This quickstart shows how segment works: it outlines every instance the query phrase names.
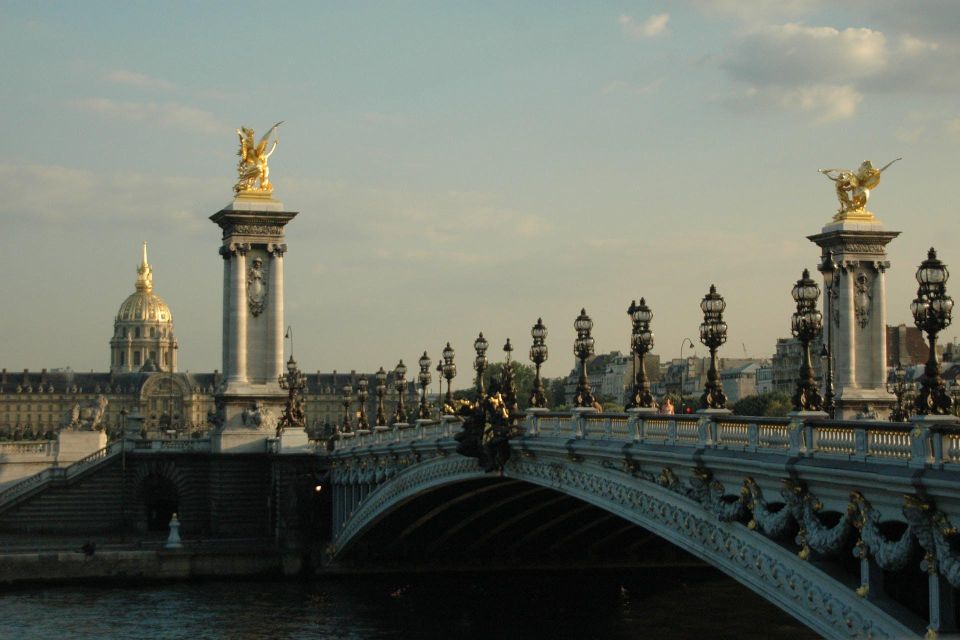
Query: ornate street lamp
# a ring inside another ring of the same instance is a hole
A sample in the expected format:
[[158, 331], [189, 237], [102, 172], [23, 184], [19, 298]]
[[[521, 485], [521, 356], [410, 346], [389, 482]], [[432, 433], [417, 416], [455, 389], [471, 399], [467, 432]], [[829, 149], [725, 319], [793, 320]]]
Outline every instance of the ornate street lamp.
[[911, 310], [917, 327], [927, 334], [929, 343], [929, 354], [914, 407], [917, 414], [947, 415], [951, 413], [952, 400], [946, 391], [945, 384], [940, 375], [940, 368], [936, 352], [936, 335], [951, 324], [953, 300], [946, 293], [945, 285], [949, 277], [949, 273], [944, 264], [937, 258], [935, 249], [931, 248], [928, 253], [928, 259], [923, 262], [917, 270], [916, 277], [919, 284], [917, 298], [911, 303]]
[[909, 418], [909, 412], [907, 406], [907, 397], [909, 386], [906, 382], [906, 371], [899, 360], [894, 372], [894, 384], [887, 384], [887, 391], [895, 396], [896, 400], [894, 408], [891, 412], [889, 419], [895, 422], [906, 422]]
[[701, 408], [714, 409], [721, 409], [726, 408], [726, 398], [721, 385], [717, 368], [716, 351], [727, 339], [727, 326], [722, 317], [726, 304], [722, 296], [717, 293], [715, 285], [711, 285], [709, 292], [703, 299], [700, 306], [704, 316], [704, 320], [700, 327], [700, 340], [710, 351], [710, 367], [708, 371], [704, 392], [701, 397]]
[[407, 372], [407, 368], [401, 359], [395, 369], [395, 385], [398, 395], [398, 399], [396, 409], [394, 416], [394, 423], [407, 423], [407, 416], [404, 404], [404, 396], [406, 389], [406, 383], [405, 376]]
[[508, 411], [512, 414], [518, 413], [519, 409], [517, 395], [517, 390], [512, 359], [512, 353], [513, 349], [509, 337], [502, 349], [506, 354], [501, 376], [501, 389], [503, 396], [504, 403]]
[[350, 406], [352, 403], [352, 386], [348, 383], [343, 386], [342, 391], [342, 402], [344, 409], [344, 418], [341, 430], [342, 433], [352, 433], [353, 429], [350, 414]]
[[417, 418], [426, 420], [430, 419], [430, 408], [427, 399], [427, 389], [432, 380], [430, 371], [431, 361], [425, 350], [419, 361], [420, 370], [418, 375], [419, 383], [421, 387], [421, 399]]
[[547, 335], [547, 327], [542, 323], [542, 318], [538, 318], [537, 323], [532, 327], [531, 332], [533, 342], [529, 352], [529, 358], [535, 365], [535, 378], [532, 392], [529, 403], [532, 408], [546, 408], [546, 401], [545, 392], [540, 373], [542, 364], [548, 359], [548, 349], [545, 343], [545, 339]]
[[801, 341], [803, 351], [801, 364], [799, 369], [796, 390], [792, 398], [794, 411], [822, 411], [823, 402], [815, 381], [810, 350], [810, 342], [820, 335], [822, 328], [822, 316], [815, 306], [821, 290], [811, 278], [808, 270], [804, 269], [802, 276], [793, 287], [791, 294], [796, 304], [796, 312], [792, 313], [791, 326], [792, 335]]
[[632, 301], [627, 311], [632, 320], [631, 355], [635, 355], [639, 361], [639, 367], [634, 359], [634, 384], [628, 408], [652, 408], [656, 406], [650, 390], [650, 384], [645, 371], [645, 355], [651, 350], [654, 343], [654, 336], [649, 326], [653, 316], [652, 312], [645, 303], [645, 299], [641, 297], [639, 305]]
[[833, 259], [833, 252], [828, 250], [818, 268], [824, 279], [824, 310], [827, 315], [827, 338], [820, 355], [826, 359], [823, 402], [823, 409], [832, 419], [835, 415], [835, 400], [833, 362], [833, 336], [837, 323], [833, 321], [836, 313], [835, 308], [836, 301], [835, 288], [835, 278], [839, 268]]
[[454, 362], [455, 352], [448, 341], [442, 353], [443, 362], [442, 367], [442, 375], [447, 381], [447, 390], [444, 405], [444, 413], [450, 412], [454, 412], [454, 402], [452, 394], [452, 379], [456, 376], [457, 372], [456, 364]]
[[591, 335], [593, 324], [592, 320], [582, 308], [580, 315], [575, 320], [574, 325], [577, 335], [574, 345], [574, 355], [580, 359], [580, 372], [575, 395], [575, 406], [581, 408], [592, 408], [595, 402], [589, 382], [587, 368], [587, 359], [594, 354], [594, 340]]
[[474, 347], [477, 354], [474, 363], [474, 368], [477, 372], [477, 380], [476, 384], [479, 398], [482, 399], [486, 394], [483, 376], [484, 371], [487, 367], [488, 361], [485, 355], [489, 345], [488, 341], [484, 337], [481, 331], [479, 337], [475, 340]]
[[377, 405], [377, 411], [375, 419], [375, 426], [386, 426], [386, 419], [384, 411], [384, 398], [386, 390], [387, 374], [381, 365], [375, 376], [376, 381]]
[[306, 376], [301, 373], [297, 367], [297, 363], [291, 355], [287, 363], [287, 373], [278, 376], [278, 383], [281, 389], [288, 391], [288, 397], [278, 425], [278, 434], [287, 428], [303, 428], [306, 422], [303, 404], [303, 392], [306, 386]]
[[369, 382], [366, 377], [360, 377], [357, 383], [357, 398], [359, 405], [358, 424], [357, 426], [359, 430], [369, 431], [370, 427], [366, 414], [365, 405], [368, 395], [368, 388]]

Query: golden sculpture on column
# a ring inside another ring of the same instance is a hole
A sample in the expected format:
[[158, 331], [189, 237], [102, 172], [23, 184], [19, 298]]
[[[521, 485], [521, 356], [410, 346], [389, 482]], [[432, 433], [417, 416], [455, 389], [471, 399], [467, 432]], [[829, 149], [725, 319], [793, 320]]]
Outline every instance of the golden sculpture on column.
[[856, 171], [841, 169], [819, 169], [818, 171], [829, 179], [835, 182], [837, 196], [840, 203], [840, 209], [833, 219], [838, 222], [844, 220], [871, 221], [875, 218], [866, 208], [871, 189], [875, 189], [879, 185], [881, 174], [894, 163], [903, 158], [897, 158], [879, 169], [875, 169], [870, 160], [864, 161]]
[[270, 138], [284, 121], [275, 124], [260, 139], [258, 143], [254, 144], [254, 132], [252, 128], [242, 127], [237, 130], [240, 143], [238, 154], [240, 158], [238, 165], [238, 181], [234, 187], [235, 194], [239, 197], [270, 197], [274, 188], [269, 179], [269, 173], [268, 160], [276, 148], [279, 141], [276, 136], [268, 152], [267, 148]]

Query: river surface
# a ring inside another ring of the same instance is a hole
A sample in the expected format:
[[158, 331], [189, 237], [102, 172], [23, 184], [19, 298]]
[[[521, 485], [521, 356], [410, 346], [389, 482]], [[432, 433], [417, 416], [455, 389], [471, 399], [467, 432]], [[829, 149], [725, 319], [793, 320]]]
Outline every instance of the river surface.
[[647, 569], [618, 572], [580, 571], [480, 574], [434, 574], [325, 577], [299, 581], [212, 581], [142, 586], [120, 585], [36, 587], [0, 592], [0, 637], [19, 640], [76, 638], [159, 639], [381, 639], [443, 638], [455, 640], [590, 639], [685, 638], [801, 639], [817, 637], [798, 622], [725, 576], [708, 569]]

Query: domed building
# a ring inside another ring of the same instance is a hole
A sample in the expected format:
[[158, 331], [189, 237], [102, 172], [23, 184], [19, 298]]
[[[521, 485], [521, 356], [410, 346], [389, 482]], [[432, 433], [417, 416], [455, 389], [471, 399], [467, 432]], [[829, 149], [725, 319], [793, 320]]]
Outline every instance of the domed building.
[[118, 373], [161, 371], [174, 373], [177, 369], [177, 354], [178, 346], [174, 333], [173, 318], [169, 307], [163, 299], [153, 292], [152, 270], [147, 259], [147, 245], [144, 241], [142, 252], [142, 260], [137, 270], [136, 290], [121, 304], [114, 323], [114, 333], [110, 341], [111, 353], [111, 372]]

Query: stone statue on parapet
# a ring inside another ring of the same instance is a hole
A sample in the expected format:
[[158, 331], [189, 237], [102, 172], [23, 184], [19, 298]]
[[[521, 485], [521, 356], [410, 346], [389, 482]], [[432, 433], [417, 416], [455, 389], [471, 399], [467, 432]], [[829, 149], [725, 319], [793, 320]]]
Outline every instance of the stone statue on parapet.
[[852, 214], [856, 217], [867, 218], [873, 218], [866, 208], [871, 190], [876, 188], [880, 182], [881, 173], [901, 158], [897, 158], [877, 170], [869, 160], [864, 161], [856, 171], [843, 169], [819, 169], [818, 171], [834, 182], [840, 206], [835, 220], [845, 219]]
[[108, 404], [108, 400], [105, 395], [99, 394], [95, 401], [82, 407], [79, 402], [75, 403], [69, 416], [69, 422], [66, 426], [72, 430], [82, 430], [89, 431], [102, 430], [104, 426], [103, 422], [106, 412], [106, 408]]
[[276, 148], [279, 141], [275, 136], [268, 152], [267, 148], [270, 138], [283, 121], [274, 124], [255, 144], [253, 129], [242, 127], [237, 130], [240, 143], [238, 154], [240, 158], [238, 165], [238, 181], [234, 187], [235, 195], [251, 194], [256, 195], [270, 195], [273, 190], [272, 185], [269, 180], [269, 173], [268, 160]]

